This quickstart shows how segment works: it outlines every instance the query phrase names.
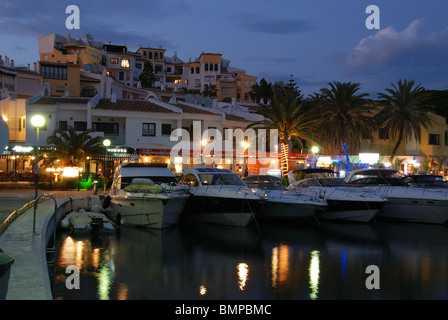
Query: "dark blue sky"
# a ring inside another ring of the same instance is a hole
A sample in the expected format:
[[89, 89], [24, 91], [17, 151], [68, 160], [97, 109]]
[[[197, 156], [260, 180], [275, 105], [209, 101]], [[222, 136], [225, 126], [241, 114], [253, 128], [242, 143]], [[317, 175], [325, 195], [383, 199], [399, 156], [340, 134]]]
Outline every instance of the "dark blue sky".
[[[0, 54], [14, 59], [17, 65], [25, 65], [38, 60], [37, 38], [52, 33], [64, 35], [68, 32], [74, 37], [92, 34], [95, 40], [127, 45], [129, 49], [135, 51], [139, 45], [154, 47], [162, 44], [170, 57], [176, 50], [179, 57], [185, 61], [196, 58], [203, 52], [222, 53], [225, 58], [231, 60], [231, 66], [246, 69], [247, 73], [272, 82], [289, 80], [291, 73], [298, 85], [306, 95], [317, 91], [331, 81], [351, 81], [361, 83], [362, 91], [370, 93], [372, 98], [401, 78], [412, 79], [429, 89], [448, 89], [448, 0], [417, 1], [413, 0], [318, 0], [312, 1], [290, 0], [229, 0], [225, 1], [203, 0], [131, 0], [127, 1], [107, 0], [86, 1], [82, 0], [33, 1], [29, 0], [0, 0]], [[72, 4], [78, 5], [81, 13], [80, 30], [67, 30], [65, 26], [66, 15], [65, 8]], [[368, 30], [364, 23], [369, 15], [364, 12], [369, 5], [377, 5], [380, 10], [380, 30]]]

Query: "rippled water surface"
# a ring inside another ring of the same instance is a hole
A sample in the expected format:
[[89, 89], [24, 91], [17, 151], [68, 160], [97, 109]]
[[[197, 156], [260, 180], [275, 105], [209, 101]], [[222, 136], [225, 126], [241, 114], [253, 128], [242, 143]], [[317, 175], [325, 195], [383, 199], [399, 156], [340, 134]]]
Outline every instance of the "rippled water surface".
[[[114, 233], [96, 238], [89, 235], [60, 234], [58, 238], [58, 248], [53, 289], [55, 299], [88, 299], [92, 300], [141, 299], [220, 299], [301, 299], [305, 300], [324, 299], [448, 299], [448, 226], [384, 222], [368, 224], [319, 223], [313, 221], [290, 223], [276, 223], [260, 222], [247, 228], [228, 227], [205, 224], [181, 224], [173, 229], [161, 231], [122, 226]], [[65, 269], [71, 265], [76, 265], [80, 271], [80, 289], [67, 290], [66, 281], [70, 275]], [[372, 274], [365, 271], [369, 265], [376, 265], [379, 271]], [[366, 281], [379, 285], [379, 289], [366, 289]]]

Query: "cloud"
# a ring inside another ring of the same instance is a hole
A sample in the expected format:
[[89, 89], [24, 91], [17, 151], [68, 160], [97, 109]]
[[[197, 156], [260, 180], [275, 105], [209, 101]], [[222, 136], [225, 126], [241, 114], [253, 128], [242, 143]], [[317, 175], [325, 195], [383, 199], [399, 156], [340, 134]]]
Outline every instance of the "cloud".
[[303, 20], [291, 19], [268, 19], [270, 18], [262, 19], [259, 18], [251, 21], [250, 19], [241, 22], [240, 26], [245, 30], [256, 33], [260, 33], [276, 35], [285, 35], [302, 33], [311, 30], [313, 27], [311, 23], [307, 21]]
[[349, 75], [378, 73], [383, 72], [393, 73], [398, 71], [403, 72], [408, 74], [413, 71], [418, 71], [428, 73], [441, 68], [447, 71], [448, 65], [446, 57], [448, 56], [448, 27], [444, 30], [427, 35], [420, 35], [418, 31], [424, 21], [419, 19], [414, 21], [402, 31], [398, 31], [392, 27], [388, 27], [379, 31], [374, 35], [364, 38], [348, 53], [337, 53], [328, 58], [343, 68]]
[[[35, 38], [54, 33], [64, 34], [68, 32], [75, 34], [93, 34], [96, 40], [107, 42], [109, 40], [137, 44], [137, 38], [141, 42], [145, 40], [151, 32], [157, 33], [161, 37], [159, 29], [155, 28], [164, 19], [168, 16], [172, 18], [191, 15], [191, 5], [185, 0], [166, 0], [162, 2], [154, 0], [148, 0], [129, 5], [120, 0], [97, 0], [93, 1], [79, 0], [75, 2], [80, 10], [80, 18], [81, 26], [80, 30], [66, 30], [65, 23], [68, 16], [65, 12], [66, 7], [73, 2], [53, 1], [5, 0], [0, 2], [0, 34], [21, 36]], [[159, 40], [156, 35], [154, 40]]]

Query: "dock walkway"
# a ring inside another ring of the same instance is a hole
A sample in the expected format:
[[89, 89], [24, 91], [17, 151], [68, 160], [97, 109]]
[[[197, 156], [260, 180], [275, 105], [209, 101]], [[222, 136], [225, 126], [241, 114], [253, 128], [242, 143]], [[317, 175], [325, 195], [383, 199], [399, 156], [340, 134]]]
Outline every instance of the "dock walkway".
[[[55, 203], [53, 199], [49, 199], [38, 204], [36, 212], [35, 233], [33, 233], [34, 207], [32, 207], [16, 218], [12, 224], [0, 235], [0, 248], [8, 255], [15, 259], [11, 268], [11, 272], [6, 300], [53, 300], [52, 295], [47, 264], [47, 243], [49, 238], [49, 233], [53, 233], [53, 215], [55, 211]], [[69, 211], [101, 203], [98, 196], [93, 196], [91, 191], [87, 193], [77, 192], [67, 196], [57, 198], [57, 206], [56, 223]]]

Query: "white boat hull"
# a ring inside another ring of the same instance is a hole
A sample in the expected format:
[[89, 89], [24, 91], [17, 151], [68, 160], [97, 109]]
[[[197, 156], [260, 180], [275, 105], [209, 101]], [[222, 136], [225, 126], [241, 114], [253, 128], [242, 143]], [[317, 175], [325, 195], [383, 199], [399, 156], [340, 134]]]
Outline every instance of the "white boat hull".
[[379, 210], [350, 210], [348, 211], [319, 211], [315, 213], [316, 218], [320, 220], [344, 221], [348, 221], [357, 222], [367, 223], [371, 221], [375, 216]]
[[310, 204], [292, 203], [272, 201], [269, 200], [260, 206], [259, 215], [264, 218], [281, 219], [307, 218], [313, 217], [316, 211], [324, 205]]
[[190, 213], [184, 216], [189, 220], [198, 222], [216, 224], [221, 225], [241, 227], [245, 227], [251, 223], [254, 218], [254, 214], [250, 212], [211, 212], [207, 213]]
[[384, 219], [399, 220], [409, 222], [440, 224], [448, 222], [448, 194], [427, 189], [410, 187], [390, 186], [377, 187], [365, 187], [380, 193], [384, 195], [388, 200], [385, 206], [378, 212], [377, 216]]
[[448, 222], [448, 201], [441, 200], [435, 201], [424, 199], [409, 199], [389, 198], [388, 202], [378, 214], [379, 218], [421, 223], [442, 224]]
[[93, 232], [92, 218], [102, 219], [102, 227], [97, 231], [104, 232], [114, 232], [115, 228], [109, 219], [107, 219], [105, 215], [101, 213], [83, 212], [71, 215], [68, 219], [69, 221], [69, 227], [72, 232], [77, 233], [84, 233]]
[[249, 193], [248, 187], [232, 186], [200, 186], [190, 188], [190, 197], [184, 210], [184, 218], [199, 222], [213, 223], [217, 224], [241, 227], [245, 227], [252, 222], [256, 214], [258, 214], [262, 201], [261, 194]]
[[188, 198], [187, 194], [181, 195], [151, 197], [150, 196], [119, 197], [115, 197], [111, 199], [111, 208], [113, 219], [117, 221], [117, 223], [125, 225], [145, 227], [157, 229], [162, 229], [172, 227], [178, 223], [184, 207]]

